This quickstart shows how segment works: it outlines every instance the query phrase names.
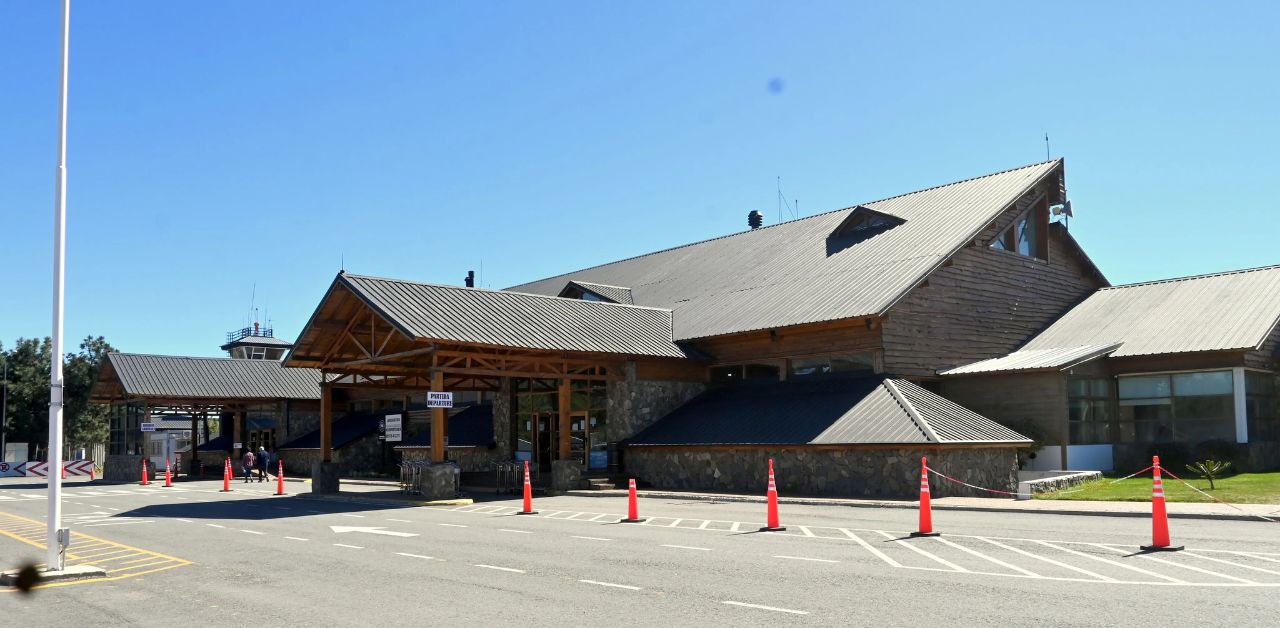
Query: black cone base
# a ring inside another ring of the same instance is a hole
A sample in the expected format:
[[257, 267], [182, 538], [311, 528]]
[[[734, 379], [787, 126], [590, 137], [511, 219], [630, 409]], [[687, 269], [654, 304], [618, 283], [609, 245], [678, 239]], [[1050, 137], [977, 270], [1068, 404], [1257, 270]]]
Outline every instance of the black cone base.
[[532, 511], [519, 511], [514, 514], [521, 515], [534, 515], [538, 514], [538, 511], [534, 510], [530, 510]]
[[788, 528], [784, 527], [766, 527], [768, 526], [759, 528], [759, 532], [777, 532], [784, 531]]
[[918, 531], [909, 533], [909, 537], [936, 537], [942, 534], [939, 532], [921, 532]]
[[647, 520], [644, 518], [639, 518], [635, 519], [625, 518], [619, 521], [619, 523], [641, 523]]
[[1144, 552], [1167, 552], [1180, 551], [1185, 549], [1185, 546], [1156, 546], [1152, 545], [1150, 546], [1140, 546], [1140, 550]]

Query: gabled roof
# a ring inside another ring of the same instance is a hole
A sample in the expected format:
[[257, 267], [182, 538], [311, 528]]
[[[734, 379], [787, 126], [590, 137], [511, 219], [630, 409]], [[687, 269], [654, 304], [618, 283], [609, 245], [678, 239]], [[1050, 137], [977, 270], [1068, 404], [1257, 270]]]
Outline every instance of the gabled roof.
[[939, 371], [939, 375], [947, 376], [985, 374], [1003, 372], [1063, 370], [1108, 354], [1120, 346], [1120, 342], [1097, 345], [1086, 345], [1062, 348], [1022, 349], [1001, 357], [993, 358], [946, 370]]
[[1230, 350], [1254, 350], [1259, 348], [1280, 323], [1280, 265], [1251, 269], [1112, 287], [1100, 289], [1026, 344], [1021, 351], [1088, 345], [1120, 344], [1110, 357]]
[[421, 283], [340, 273], [334, 283], [345, 286], [409, 338], [507, 347], [644, 356], [685, 358], [691, 355], [671, 341], [671, 310], [539, 295]]
[[319, 370], [307, 368], [285, 368], [279, 361], [265, 360], [152, 355], [121, 353], [109, 353], [94, 387], [93, 398], [102, 399], [103, 388], [114, 380], [118, 382], [126, 398], [138, 397], [172, 399], [224, 400], [319, 399], [321, 375]]
[[[556, 295], [571, 281], [629, 287], [636, 304], [673, 309], [674, 337], [676, 341], [808, 323], [881, 314], [976, 236], [999, 214], [1041, 180], [1061, 170], [1061, 160], [1054, 160], [911, 193], [823, 214], [670, 249], [515, 286], [512, 291]], [[829, 249], [827, 237], [860, 207], [895, 217], [904, 222], [851, 247]]]
[[613, 303], [632, 305], [633, 299], [630, 288], [578, 281], [570, 281], [556, 296], [566, 297], [575, 287], [579, 290], [592, 293]]
[[1018, 433], [905, 380], [877, 377], [859, 378], [829, 377], [773, 383], [752, 382], [709, 389], [627, 441], [627, 445], [779, 445], [992, 443], [1022, 445], [1031, 442]]

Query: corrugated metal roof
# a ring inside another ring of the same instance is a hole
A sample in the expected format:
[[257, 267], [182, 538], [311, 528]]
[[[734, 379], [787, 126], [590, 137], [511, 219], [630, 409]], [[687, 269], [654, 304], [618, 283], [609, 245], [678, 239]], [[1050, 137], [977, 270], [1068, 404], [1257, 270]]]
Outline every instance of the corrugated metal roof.
[[[494, 444], [493, 403], [472, 405], [449, 416], [447, 444], [451, 447], [487, 447]], [[431, 442], [431, 434], [429, 429], [402, 441], [396, 448], [430, 447]]]
[[179, 399], [319, 399], [321, 375], [319, 370], [306, 368], [286, 368], [275, 360], [264, 360], [109, 353], [108, 362], [128, 397], [145, 397]]
[[615, 303], [630, 305], [634, 304], [631, 289], [626, 287], [618, 286], [613, 286], [582, 281], [570, 281], [561, 292], [557, 294], [564, 297], [563, 292], [571, 286], [576, 286], [581, 289], [594, 293]]
[[[339, 418], [334, 421], [331, 429], [332, 449], [339, 449], [378, 430], [379, 424], [386, 414], [395, 414], [400, 412], [393, 411], [382, 413], [350, 413]], [[278, 450], [319, 449], [321, 442], [319, 428], [291, 440], [279, 446]]]
[[915, 415], [925, 422], [924, 431], [933, 433], [937, 441], [943, 443], [970, 443], [991, 442], [1031, 443], [1030, 439], [1009, 428], [929, 391], [909, 381], [895, 379], [888, 382], [913, 409]]
[[419, 339], [474, 343], [507, 347], [683, 358], [691, 355], [674, 343], [671, 336], [671, 314], [669, 310], [513, 292], [467, 288], [343, 274], [337, 279], [408, 336]]
[[903, 379], [867, 378], [824, 378], [773, 383], [754, 382], [714, 388], [699, 395], [626, 442], [630, 445], [754, 445], [999, 443], [1022, 444], [1030, 441], [1017, 433]]
[[1106, 355], [1118, 347], [1121, 343], [1099, 344], [1059, 348], [1023, 349], [1004, 356], [985, 360], [938, 372], [941, 376], [981, 374], [1016, 371], [1053, 370], [1060, 370]]
[[858, 206], [658, 252], [519, 285], [510, 290], [555, 295], [571, 280], [629, 287], [636, 304], [673, 309], [674, 337], [677, 341], [717, 335], [883, 313], [930, 272], [984, 229], [999, 213], [1022, 196], [1035, 183], [1056, 170], [1061, 162], [1054, 160], [861, 205], [906, 221], [902, 224], [852, 246], [828, 254], [827, 237]]
[[1280, 265], [1261, 268], [1113, 287], [1100, 289], [1026, 344], [1021, 351], [1059, 347], [1121, 343], [1111, 357], [1224, 350], [1251, 350], [1260, 346], [1280, 321]]

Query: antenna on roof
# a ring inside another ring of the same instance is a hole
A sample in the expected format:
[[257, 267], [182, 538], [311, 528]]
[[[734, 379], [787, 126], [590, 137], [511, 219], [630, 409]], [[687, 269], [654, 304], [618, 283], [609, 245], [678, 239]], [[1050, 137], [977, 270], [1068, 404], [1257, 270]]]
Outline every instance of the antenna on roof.
[[1050, 154], [1050, 149], [1049, 136], [1047, 132], [1045, 134], [1046, 156], [1046, 161], [1049, 161], [1051, 159]]
[[345, 258], [344, 253], [340, 252], [340, 272], [345, 272]]
[[783, 222], [785, 219], [782, 209], [785, 206], [791, 214], [793, 219], [798, 218], [798, 210], [785, 200], [785, 196], [781, 190], [780, 177], [779, 175], [777, 178], [777, 192], [778, 212], [779, 222]]

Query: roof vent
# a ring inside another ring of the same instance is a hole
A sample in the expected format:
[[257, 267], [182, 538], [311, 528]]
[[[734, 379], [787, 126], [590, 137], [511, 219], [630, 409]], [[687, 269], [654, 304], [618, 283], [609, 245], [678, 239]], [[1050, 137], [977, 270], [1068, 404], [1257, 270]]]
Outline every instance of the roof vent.
[[474, 288], [475, 278], [475, 271], [469, 270], [464, 280], [466, 288]]
[[760, 228], [763, 224], [764, 217], [762, 213], [756, 210], [752, 210], [748, 215], [748, 225], [752, 230]]

